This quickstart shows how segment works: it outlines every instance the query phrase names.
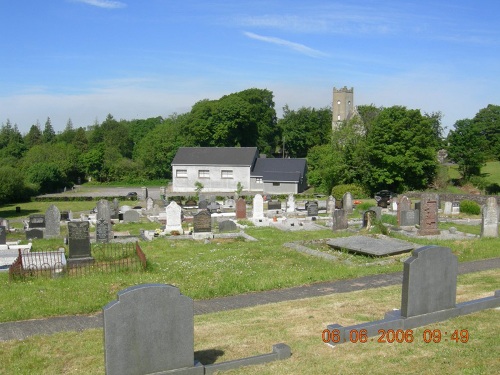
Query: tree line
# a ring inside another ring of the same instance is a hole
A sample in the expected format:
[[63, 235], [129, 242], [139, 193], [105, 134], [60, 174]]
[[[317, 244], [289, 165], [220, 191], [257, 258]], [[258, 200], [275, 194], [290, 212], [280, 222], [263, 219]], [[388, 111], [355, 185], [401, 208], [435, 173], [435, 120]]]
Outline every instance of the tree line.
[[333, 186], [341, 184], [355, 184], [365, 191], [371, 193], [379, 189], [387, 189], [399, 192], [411, 189], [423, 189], [434, 183], [438, 173], [437, 150], [445, 147], [453, 160], [457, 162], [464, 180], [480, 175], [480, 169], [486, 160], [500, 158], [500, 107], [491, 105], [480, 111], [473, 120], [459, 120], [446, 139], [442, 136], [441, 113], [423, 114], [419, 111], [397, 106], [386, 108], [370, 105], [358, 106], [358, 112], [352, 119], [337, 124], [333, 129], [331, 108], [301, 108], [295, 111], [285, 105], [281, 119], [276, 116], [273, 94], [270, 90], [253, 88], [224, 96], [216, 100], [203, 100], [194, 104], [189, 112], [182, 114], [173, 114], [167, 118], [158, 117], [145, 119], [117, 120], [110, 114], [103, 122], [84, 127], [75, 127], [70, 118], [63, 131], [56, 133], [48, 117], [43, 127], [38, 122], [32, 125], [26, 134], [21, 134], [16, 125], [7, 120], [0, 128], [0, 203], [20, 201], [34, 195], [69, 188], [80, 181], [144, 183], [153, 180], [171, 179], [171, 162], [179, 147], [256, 147], [269, 157], [285, 157], [308, 158], [308, 182], [321, 192], [330, 193]]

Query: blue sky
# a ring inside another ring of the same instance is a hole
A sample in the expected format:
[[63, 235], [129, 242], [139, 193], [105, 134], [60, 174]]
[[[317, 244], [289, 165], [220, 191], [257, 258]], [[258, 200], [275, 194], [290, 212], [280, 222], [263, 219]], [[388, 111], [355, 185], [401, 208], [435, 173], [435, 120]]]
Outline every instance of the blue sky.
[[8, 119], [24, 133], [38, 120], [43, 125], [49, 116], [56, 131], [62, 131], [70, 117], [75, 127], [92, 125], [96, 120], [102, 122], [109, 112], [117, 119], [146, 118], [188, 112], [193, 104], [202, 99], [217, 99], [224, 95], [254, 87], [272, 90], [279, 117], [284, 104], [291, 108], [331, 106], [333, 87], [354, 87], [356, 105], [373, 103], [378, 106], [402, 105], [425, 112], [442, 111], [444, 126], [451, 128], [457, 119], [470, 118], [489, 104], [500, 104], [500, 2], [493, 0], [336, 1], [332, 0], [285, 1], [105, 0], [5, 0], [0, 2], [2, 33], [0, 37], [0, 124]]

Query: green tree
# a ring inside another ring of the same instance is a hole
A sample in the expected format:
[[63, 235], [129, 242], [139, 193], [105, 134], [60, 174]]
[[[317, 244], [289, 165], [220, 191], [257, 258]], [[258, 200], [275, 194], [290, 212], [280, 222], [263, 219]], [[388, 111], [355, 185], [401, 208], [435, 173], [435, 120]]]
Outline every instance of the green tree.
[[26, 151], [26, 147], [24, 143], [24, 139], [18, 129], [17, 125], [16, 123], [13, 127], [9, 120], [7, 120], [6, 124], [2, 124], [0, 131], [0, 159], [12, 158], [17, 159], [21, 158], [25, 151]]
[[458, 164], [459, 171], [463, 179], [467, 181], [473, 176], [480, 175], [480, 171], [486, 160], [487, 141], [482, 136], [480, 127], [473, 120], [467, 119], [457, 121], [454, 125], [454, 130], [450, 130], [447, 138], [448, 144], [448, 154], [451, 160]]
[[86, 152], [88, 149], [88, 141], [86, 133], [84, 128], [80, 127], [76, 129], [75, 134], [72, 141], [72, 144], [82, 153]]
[[76, 132], [73, 126], [73, 123], [71, 119], [72, 118], [68, 119], [65, 129], [64, 130], [64, 131], [57, 136], [57, 141], [59, 142], [72, 143], [74, 138], [76, 134]]
[[367, 134], [365, 149], [368, 163], [368, 170], [364, 178], [364, 184], [372, 192], [383, 189], [387, 189], [396, 192], [401, 192], [411, 189], [424, 189], [433, 181], [437, 171], [437, 159], [436, 155], [438, 144], [435, 135], [432, 122], [428, 117], [422, 116], [419, 110], [410, 110], [400, 106], [394, 106], [382, 110], [374, 120], [371, 128]]
[[39, 122], [37, 120], [37, 124], [32, 125], [30, 128], [29, 132], [25, 135], [24, 140], [26, 147], [29, 149], [34, 146], [42, 143], [42, 133]]
[[480, 135], [484, 140], [485, 154], [490, 159], [496, 159], [500, 160], [500, 106], [490, 104], [485, 108], [481, 109], [472, 120], [474, 127], [480, 131]]
[[51, 123], [50, 117], [48, 117], [45, 123], [45, 125], [42, 134], [42, 139], [43, 143], [51, 143], [55, 141], [56, 135], [53, 127]]
[[0, 204], [4, 204], [18, 202], [27, 201], [34, 192], [26, 185], [24, 176], [23, 172], [16, 168], [9, 166], [2, 166], [0, 169]]
[[27, 171], [27, 175], [30, 182], [38, 186], [38, 191], [41, 193], [48, 193], [55, 192], [56, 190], [65, 186], [65, 179], [58, 166], [52, 163], [37, 163], [29, 167]]

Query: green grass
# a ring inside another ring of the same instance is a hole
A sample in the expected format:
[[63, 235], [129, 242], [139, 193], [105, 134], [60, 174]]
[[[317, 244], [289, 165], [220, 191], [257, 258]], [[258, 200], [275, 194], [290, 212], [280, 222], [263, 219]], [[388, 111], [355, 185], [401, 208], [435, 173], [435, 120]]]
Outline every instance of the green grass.
[[500, 161], [494, 161], [492, 162], [488, 162], [485, 166], [481, 168], [481, 173], [485, 175], [486, 180], [491, 184], [495, 183], [500, 185]]
[[[346, 343], [332, 348], [322, 342], [321, 335], [327, 324], [337, 323], [344, 326], [382, 319], [385, 312], [401, 306], [401, 287], [394, 286], [272, 304], [224, 312], [194, 316], [195, 358], [206, 364], [214, 361], [218, 363], [270, 352], [273, 344], [284, 342], [292, 348], [292, 358], [257, 366], [249, 366], [224, 373], [245, 375], [262, 374], [360, 374], [366, 373], [384, 375], [390, 373], [421, 374], [487, 374], [500, 373], [500, 362], [496, 353], [500, 353], [500, 341], [498, 337], [499, 309], [492, 309], [413, 329], [414, 342], [408, 343], [380, 343], [376, 340], [365, 343]], [[1, 372], [7, 374], [100, 374], [105, 373], [102, 329], [92, 329], [81, 332], [66, 332], [49, 335], [34, 336], [21, 341], [15, 340], [0, 342], [0, 354]], [[498, 286], [499, 270], [458, 276], [457, 301], [462, 302], [489, 296]], [[426, 329], [448, 332], [467, 330], [470, 338], [467, 343], [447, 341], [424, 343], [423, 334]]]

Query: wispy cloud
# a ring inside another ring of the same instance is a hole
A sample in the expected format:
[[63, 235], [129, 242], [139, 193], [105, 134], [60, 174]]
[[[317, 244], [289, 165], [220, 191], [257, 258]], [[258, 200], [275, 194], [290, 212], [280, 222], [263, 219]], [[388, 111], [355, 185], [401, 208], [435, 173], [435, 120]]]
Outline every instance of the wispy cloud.
[[297, 43], [278, 38], [274, 37], [264, 36], [249, 32], [244, 32], [244, 35], [252, 39], [253, 39], [273, 44], [284, 46], [293, 50], [300, 53], [313, 57], [319, 57], [326, 56], [326, 54], [320, 51], [313, 49], [302, 44]]
[[125, 7], [127, 5], [124, 3], [119, 1], [107, 0], [73, 0], [75, 1], [102, 8], [110, 9], [114, 9], [121, 8]]

